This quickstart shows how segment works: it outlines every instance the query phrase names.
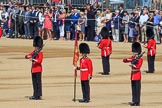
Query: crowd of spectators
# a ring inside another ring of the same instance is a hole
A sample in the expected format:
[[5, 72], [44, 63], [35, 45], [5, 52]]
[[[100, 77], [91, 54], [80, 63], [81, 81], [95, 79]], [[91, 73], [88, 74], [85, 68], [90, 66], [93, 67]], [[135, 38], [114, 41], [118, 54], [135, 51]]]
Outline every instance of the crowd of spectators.
[[89, 3], [86, 10], [82, 11], [76, 9], [72, 9], [68, 11], [58, 6], [41, 7], [31, 6], [23, 6], [15, 4], [9, 1], [7, 9], [2, 3], [0, 6], [0, 24], [3, 30], [3, 37], [12, 38], [16, 38], [31, 39], [38, 35], [44, 39], [59, 40], [75, 40], [75, 35], [79, 36], [79, 41], [98, 41], [100, 38], [100, 32], [102, 27], [106, 26], [113, 38], [113, 41], [118, 42], [131, 42], [135, 41], [146, 42], [147, 40], [147, 36], [149, 35], [149, 31], [153, 30], [157, 43], [161, 43], [162, 38], [162, 23], [160, 23], [162, 19], [162, 12], [158, 10], [150, 11], [146, 6], [141, 9], [138, 7], [128, 12], [124, 9], [122, 5], [120, 5], [119, 10], [112, 11], [110, 7], [103, 10], [105, 11], [94, 9]]

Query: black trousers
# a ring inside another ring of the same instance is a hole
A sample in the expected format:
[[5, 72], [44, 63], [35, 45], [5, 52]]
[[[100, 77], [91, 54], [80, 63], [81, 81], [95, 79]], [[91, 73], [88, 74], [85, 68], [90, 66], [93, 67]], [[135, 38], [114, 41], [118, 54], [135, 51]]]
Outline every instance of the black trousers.
[[30, 34], [32, 38], [33, 38], [38, 35], [38, 32], [37, 23], [30, 23]]
[[75, 40], [75, 25], [72, 25], [71, 28], [71, 40]]
[[41, 96], [42, 96], [42, 83], [41, 76], [41, 72], [37, 73], [32, 73], [32, 79], [33, 87], [34, 93], [33, 91], [33, 96], [37, 98]]
[[87, 41], [93, 41], [94, 39], [95, 34], [94, 33], [94, 27], [95, 26], [91, 25], [92, 26], [88, 25], [87, 30]]
[[58, 22], [53, 22], [53, 26], [52, 24], [53, 28], [54, 36], [52, 37], [56, 37], [54, 38], [58, 39], [60, 38], [59, 31], [59, 27], [57, 23]]
[[83, 97], [84, 100], [89, 101], [90, 99], [90, 91], [89, 80], [84, 80], [86, 81], [81, 81], [81, 84]]
[[141, 80], [133, 80], [131, 81], [132, 91], [132, 102], [137, 103], [135, 104], [140, 104], [140, 100], [141, 86]]
[[119, 31], [119, 42], [123, 42], [124, 41], [123, 34], [124, 36], [124, 31], [125, 30], [121, 29]]
[[153, 73], [155, 71], [154, 67], [155, 55], [154, 56], [148, 55], [147, 54], [148, 67], [148, 72]]
[[87, 36], [88, 30], [87, 32], [88, 28], [86, 26], [85, 28], [85, 40], [87, 40]]
[[[11, 28], [11, 31], [9, 35], [9, 37], [17, 37], [18, 35], [19, 25], [17, 21], [16, 24], [14, 20], [12, 20], [10, 30]], [[16, 31], [15, 29], [15, 23], [16, 25]], [[16, 32], [16, 35], [15, 33]]]
[[103, 71], [104, 74], [109, 74], [110, 70], [110, 69], [109, 56], [104, 57], [103, 55], [102, 58]]
[[19, 31], [18, 31], [20, 35], [24, 35], [25, 34], [24, 31], [24, 23], [23, 22], [19, 22]]

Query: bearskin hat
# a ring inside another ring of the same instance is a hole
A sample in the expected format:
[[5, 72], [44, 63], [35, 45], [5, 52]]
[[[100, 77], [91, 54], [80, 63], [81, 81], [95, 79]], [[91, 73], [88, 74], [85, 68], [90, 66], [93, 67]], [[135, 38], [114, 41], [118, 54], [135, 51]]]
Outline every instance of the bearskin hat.
[[79, 46], [80, 53], [85, 54], [89, 54], [90, 53], [90, 49], [88, 44], [84, 43], [81, 43]]
[[153, 39], [154, 37], [154, 31], [150, 29], [147, 29], [146, 31], [146, 35], [148, 38], [149, 39]]
[[36, 36], [33, 41], [33, 46], [36, 47], [41, 47], [39, 48], [43, 47], [43, 40], [40, 36]]
[[109, 30], [105, 27], [104, 26], [101, 30], [100, 35], [101, 35], [103, 39], [107, 39], [109, 36]]
[[135, 42], [133, 43], [132, 44], [132, 52], [136, 52], [140, 54], [142, 50], [141, 47], [140, 43], [139, 42]]

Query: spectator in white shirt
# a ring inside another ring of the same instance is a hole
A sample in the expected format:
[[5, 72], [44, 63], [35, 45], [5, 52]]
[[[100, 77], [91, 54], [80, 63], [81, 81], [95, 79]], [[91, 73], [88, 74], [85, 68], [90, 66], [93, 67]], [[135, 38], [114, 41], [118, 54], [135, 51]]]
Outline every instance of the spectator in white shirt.
[[147, 10], [145, 8], [143, 11], [143, 14], [141, 15], [139, 20], [141, 32], [142, 34], [142, 39], [141, 40], [142, 42], [146, 41], [146, 36], [145, 38], [146, 34], [146, 25], [145, 24], [148, 19], [149, 18], [147, 14]]
[[8, 13], [7, 13], [5, 8], [3, 8], [1, 15], [2, 18], [1, 25], [3, 29], [3, 36], [4, 36], [8, 35], [6, 33], [8, 27], [6, 26], [8, 26], [7, 23]]
[[1, 17], [2, 13], [2, 7], [0, 5], [0, 23], [1, 25], [2, 17], [2, 15]]
[[43, 8], [41, 8], [39, 12], [39, 17], [38, 15], [39, 19], [38, 26], [39, 24], [38, 29], [39, 33], [38, 31], [39, 37], [40, 35], [43, 39], [44, 30], [43, 32], [44, 27], [43, 29], [44, 21], [44, 17]]

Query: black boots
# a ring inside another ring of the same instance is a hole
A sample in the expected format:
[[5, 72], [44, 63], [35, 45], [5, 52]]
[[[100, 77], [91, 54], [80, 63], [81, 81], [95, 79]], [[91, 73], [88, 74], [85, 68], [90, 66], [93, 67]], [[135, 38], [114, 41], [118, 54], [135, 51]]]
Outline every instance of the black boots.
[[34, 97], [36, 96], [32, 96], [28, 98], [31, 100], [41, 100], [41, 97], [40, 96]]
[[140, 104], [138, 103], [132, 102], [127, 103], [131, 106], [140, 106]]
[[84, 100], [79, 100], [79, 103], [89, 103], [89, 100], [88, 100], [82, 99]]

